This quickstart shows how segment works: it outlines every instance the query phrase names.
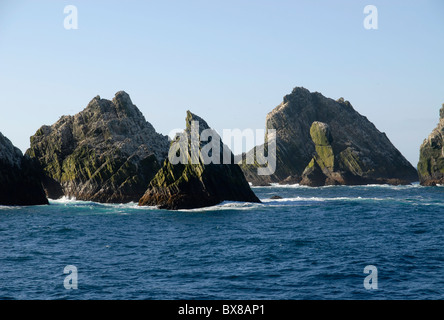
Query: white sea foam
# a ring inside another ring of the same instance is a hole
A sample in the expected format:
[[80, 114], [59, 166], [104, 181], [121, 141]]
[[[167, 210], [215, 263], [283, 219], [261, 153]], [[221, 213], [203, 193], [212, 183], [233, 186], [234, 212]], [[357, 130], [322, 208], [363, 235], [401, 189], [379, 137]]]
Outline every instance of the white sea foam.
[[392, 198], [373, 198], [351, 197], [301, 197], [297, 196], [299, 197], [284, 198], [280, 199], [262, 199], [260, 200], [264, 203], [269, 203], [278, 202], [282, 203], [289, 202], [315, 202], [338, 201], [391, 201], [394, 199]]
[[250, 184], [254, 190], [254, 188], [312, 188], [310, 187], [297, 184], [280, 185], [279, 183], [272, 183], [268, 186], [253, 186]]
[[[401, 185], [379, 184], [357, 185], [350, 185], [346, 186], [338, 185], [331, 185], [319, 187], [316, 188], [342, 188], [346, 187], [353, 188], [364, 188], [368, 187], [381, 188], [400, 189], [413, 188], [420, 188], [424, 187], [422, 186], [417, 182], [416, 182], [409, 185]], [[298, 184], [286, 184], [282, 185], [278, 183], [272, 183], [268, 186], [252, 186], [252, 188], [295, 188], [314, 189], [314, 187], [307, 186]]]
[[386, 188], [394, 190], [400, 190], [416, 188], [424, 188], [418, 183], [412, 183], [414, 184], [406, 185], [398, 185], [380, 184], [372, 184], [360, 186], [352, 186], [355, 187], [365, 187], [382, 188]]
[[177, 211], [186, 212], [202, 212], [211, 211], [232, 210], [249, 210], [263, 206], [265, 205], [260, 203], [241, 202], [229, 201], [225, 201], [221, 203], [220, 204], [208, 207], [192, 209], [182, 209]]
[[50, 204], [58, 205], [71, 206], [69, 205], [76, 206], [83, 206], [109, 208], [119, 210], [115, 212], [125, 213], [125, 210], [131, 209], [132, 210], [154, 210], [158, 208], [151, 206], [139, 206], [137, 202], [121, 203], [101, 203], [90, 201], [86, 201], [78, 200], [74, 198], [66, 197], [65, 196], [59, 199], [50, 199]]
[[58, 199], [49, 199], [49, 203], [64, 204], [81, 203], [85, 201], [76, 200], [76, 198], [74, 197], [70, 197], [64, 196]]
[[0, 205], [0, 210], [5, 210], [18, 209], [23, 207], [17, 206], [6, 206]]

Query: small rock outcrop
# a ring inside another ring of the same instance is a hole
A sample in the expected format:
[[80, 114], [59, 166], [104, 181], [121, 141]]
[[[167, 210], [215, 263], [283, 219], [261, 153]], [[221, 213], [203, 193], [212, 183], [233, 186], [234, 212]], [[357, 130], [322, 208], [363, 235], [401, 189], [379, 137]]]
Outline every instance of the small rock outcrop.
[[134, 201], [138, 201], [145, 191], [148, 184], [160, 167], [161, 162], [166, 158], [169, 146], [168, 137], [157, 133], [151, 124], [146, 121], [142, 113], [132, 102], [127, 92], [121, 91], [116, 93], [112, 101], [95, 97], [84, 110], [73, 116], [64, 116], [51, 126], [42, 126], [31, 139], [31, 147], [27, 150], [26, 154], [38, 162], [42, 171], [42, 179], [45, 190], [49, 198], [57, 199], [63, 196], [74, 197], [79, 200], [85, 200], [106, 203], [122, 203]]
[[428, 186], [434, 186], [438, 184], [444, 184], [444, 103], [440, 111], [440, 121], [438, 125], [423, 143], [420, 148], [420, 158], [417, 166], [421, 185]]
[[363, 168], [364, 164], [360, 160], [358, 155], [348, 148], [339, 153], [333, 149], [333, 139], [328, 125], [324, 123], [315, 121], [312, 125], [310, 130], [310, 134], [315, 147], [315, 154], [302, 174], [300, 184], [315, 187], [327, 185], [354, 185], [375, 182], [362, 178]]
[[21, 151], [17, 148], [4, 136], [0, 132], [0, 205], [18, 206], [37, 205], [46, 205], [48, 202], [41, 184], [38, 173], [33, 165], [32, 161], [23, 155]]
[[[148, 189], [139, 202], [139, 206], [157, 206], [162, 209], [174, 210], [199, 208], [218, 204], [225, 201], [260, 202], [249, 186], [240, 167], [234, 163], [234, 157], [230, 150], [226, 149], [216, 132], [212, 130], [212, 139], [207, 142], [199, 142], [195, 145], [199, 152], [198, 156], [194, 157], [192, 153], [193, 146], [191, 141], [193, 122], [199, 125], [195, 127], [198, 132], [198, 138], [202, 136], [202, 131], [210, 128], [204, 120], [188, 111], [186, 119], [186, 130], [172, 142], [171, 150], [180, 143], [179, 139], [184, 139], [189, 152], [185, 153], [183, 163], [172, 164], [169, 159], [165, 160], [163, 166], [150, 183]], [[208, 153], [220, 163], [206, 163], [202, 158], [203, 149], [206, 149], [213, 144]], [[225, 164], [223, 157], [225, 151], [225, 159], [231, 159], [231, 164]]]
[[[308, 185], [319, 186], [331, 184], [407, 184], [418, 180], [418, 175], [415, 169], [393, 145], [384, 133], [380, 132], [367, 118], [355, 111], [351, 104], [342, 98], [335, 100], [328, 98], [317, 92], [313, 93], [304, 88], [296, 87], [291, 94], [284, 97], [283, 102], [268, 114], [266, 120], [266, 130], [276, 129], [276, 169], [274, 174], [262, 176], [257, 175], [257, 165], [246, 164], [245, 159], [241, 162], [241, 166], [248, 181], [256, 185], [263, 185], [272, 183], [289, 184], [300, 183]], [[261, 156], [259, 150], [266, 149], [255, 147], [247, 153], [246, 158], [251, 153]]]

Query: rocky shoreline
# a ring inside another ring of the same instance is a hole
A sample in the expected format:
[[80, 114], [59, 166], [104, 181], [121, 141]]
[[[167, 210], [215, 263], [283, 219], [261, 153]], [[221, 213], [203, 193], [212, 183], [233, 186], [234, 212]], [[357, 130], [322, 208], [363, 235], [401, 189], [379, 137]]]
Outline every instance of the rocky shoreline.
[[[35, 205], [48, 204], [47, 198], [56, 199], [64, 196], [84, 200], [106, 203], [118, 203], [137, 202], [141, 206], [153, 206], [171, 210], [199, 208], [218, 204], [225, 201], [260, 202], [250, 187], [249, 183], [258, 186], [274, 183], [285, 184], [298, 184], [315, 187], [328, 185], [409, 184], [419, 180], [425, 187], [444, 183], [444, 104], [440, 111], [440, 122], [420, 147], [420, 158], [417, 171], [393, 145], [385, 134], [381, 132], [365, 117], [356, 112], [351, 104], [343, 99], [334, 100], [297, 86], [266, 118], [266, 131], [275, 130], [276, 142], [276, 170], [268, 175], [259, 175], [257, 170], [261, 165], [244, 161], [249, 156], [264, 157], [268, 146], [257, 146], [245, 154], [240, 162], [224, 145], [217, 133], [209, 141], [201, 140], [195, 148], [200, 155], [211, 150], [209, 155], [215, 162], [206, 163], [201, 156], [195, 157], [190, 152], [185, 155], [186, 162], [174, 164], [170, 161], [171, 150], [177, 147], [180, 137], [191, 138], [193, 123], [198, 123], [197, 132], [199, 136], [206, 130], [212, 130], [205, 120], [188, 111], [186, 118], [186, 129], [173, 141], [156, 131], [124, 91], [117, 92], [112, 100], [103, 99], [97, 96], [90, 101], [84, 110], [73, 116], [63, 116], [51, 126], [44, 125], [30, 138], [31, 144], [25, 155], [0, 133], [0, 205]], [[193, 150], [193, 145], [187, 141], [187, 150]], [[229, 163], [223, 162], [223, 156], [233, 161]]]

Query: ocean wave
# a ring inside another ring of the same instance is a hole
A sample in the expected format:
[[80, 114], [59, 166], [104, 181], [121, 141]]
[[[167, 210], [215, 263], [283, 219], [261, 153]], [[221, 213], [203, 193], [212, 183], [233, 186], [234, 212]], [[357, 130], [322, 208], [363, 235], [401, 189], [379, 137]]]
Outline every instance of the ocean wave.
[[202, 212], [211, 211], [232, 210], [249, 210], [257, 208], [258, 208], [265, 205], [260, 203], [243, 202], [229, 201], [225, 201], [221, 203], [213, 206], [206, 207], [193, 209], [181, 209], [176, 211], [185, 212]]
[[298, 184], [289, 184], [281, 185], [278, 183], [272, 183], [268, 186], [253, 186], [250, 182], [250, 185], [252, 189], [267, 188], [313, 188], [311, 187]]
[[294, 197], [278, 199], [261, 199], [262, 203], [283, 202], [281, 203], [288, 202], [315, 202], [336, 201], [392, 201], [395, 199], [391, 198], [379, 198], [375, 197], [371, 198], [355, 197], [301, 197], [297, 196], [299, 197]]
[[384, 197], [386, 198], [376, 197], [288, 197], [290, 198], [274, 199], [261, 199], [262, 203], [268, 206], [280, 206], [291, 205], [298, 202], [298, 203], [329, 202], [375, 202], [396, 203], [400, 204], [418, 206], [436, 206], [440, 207], [444, 206], [444, 203], [440, 201], [431, 201], [426, 199], [410, 198]]
[[67, 197], [65, 196], [59, 199], [50, 199], [49, 201], [51, 205], [71, 206], [80, 207], [100, 208], [107, 209], [107, 208], [112, 209], [121, 210], [119, 212], [125, 212], [123, 210], [130, 209], [134, 210], [138, 209], [141, 210], [149, 210], [156, 209], [156, 207], [140, 206], [135, 202], [123, 203], [102, 203], [90, 201], [77, 200], [76, 198], [72, 197]]
[[312, 187], [298, 184], [294, 184], [282, 185], [278, 183], [272, 183], [268, 186], [254, 186], [250, 185], [252, 189], [272, 188], [305, 189], [315, 189], [320, 188], [318, 189], [333, 188], [387, 188], [395, 190], [401, 190], [415, 188], [425, 188], [417, 182], [407, 185], [401, 185], [379, 184], [355, 185], [332, 185], [317, 187]]
[[17, 206], [6, 206], [0, 205], [0, 210], [4, 210], [19, 209], [23, 207]]
[[405, 185], [399, 185], [381, 184], [371, 184], [359, 186], [350, 186], [353, 187], [363, 187], [382, 188], [388, 188], [394, 190], [399, 190], [417, 188], [424, 188], [424, 186], [422, 186], [418, 183], [411, 183], [413, 184]]
[[49, 199], [50, 204], [65, 204], [82, 203], [87, 203], [87, 201], [84, 201], [78, 200], [74, 197], [70, 197], [64, 196], [58, 199]]

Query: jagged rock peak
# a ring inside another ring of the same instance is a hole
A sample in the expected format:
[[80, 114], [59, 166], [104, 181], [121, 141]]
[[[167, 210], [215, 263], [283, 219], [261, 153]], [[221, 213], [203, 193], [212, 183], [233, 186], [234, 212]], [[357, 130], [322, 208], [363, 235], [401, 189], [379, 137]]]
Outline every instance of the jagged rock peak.
[[[359, 159], [359, 169], [362, 182], [371, 181], [377, 181], [374, 183], [405, 183], [417, 181], [417, 173], [415, 169], [392, 144], [385, 134], [379, 131], [368, 119], [357, 112], [348, 101], [342, 98], [335, 100], [328, 98], [317, 92], [312, 93], [304, 87], [295, 87], [289, 95], [284, 96], [283, 102], [266, 115], [266, 128], [267, 132], [271, 129], [276, 130], [276, 172], [269, 176], [260, 176], [256, 175], [257, 166], [242, 163], [242, 168], [248, 181], [256, 185], [266, 185], [270, 183], [294, 183], [298, 181], [313, 157], [316, 147], [310, 132], [311, 127], [314, 122], [320, 122], [329, 126], [332, 138], [331, 145], [336, 155], [343, 154], [348, 160]], [[255, 148], [247, 153], [247, 155], [257, 154], [256, 150], [264, 150], [264, 148]]]
[[112, 100], [102, 99], [99, 94], [91, 100], [83, 112], [87, 113], [91, 113], [95, 115], [106, 114], [112, 113], [119, 118], [123, 118], [127, 117], [132, 118], [136, 118], [142, 121], [145, 121], [145, 118], [136, 105], [133, 104], [131, 99], [129, 95], [124, 91], [118, 91], [115, 95]]
[[[223, 201], [231, 201], [260, 202], [251, 189], [240, 168], [237, 164], [225, 164], [205, 163], [201, 156], [190, 163], [190, 157], [188, 154], [185, 163], [172, 164], [169, 159], [166, 159], [162, 167], [151, 181], [145, 194], [139, 201], [139, 206], [157, 206], [162, 209], [168, 209], [172, 210], [197, 208], [215, 205]], [[199, 134], [206, 129], [211, 129], [203, 119], [187, 110], [185, 137], [189, 138], [194, 128], [192, 122], [199, 121]], [[223, 152], [223, 144], [220, 139], [219, 145], [215, 145], [211, 152]], [[199, 142], [199, 152], [207, 144], [203, 142]], [[172, 145], [175, 143], [181, 143], [175, 140]], [[230, 150], [231, 158], [234, 158]], [[212, 134], [217, 134], [214, 130]]]
[[128, 94], [123, 91], [118, 91], [112, 100], [103, 99], [97, 96], [92, 99], [84, 110], [73, 116], [64, 116], [52, 126], [42, 126], [31, 139], [31, 146], [26, 153], [31, 157], [37, 159], [43, 169], [45, 178], [44, 182], [45, 190], [50, 198], [57, 198], [63, 196], [75, 197], [81, 200], [88, 200], [100, 202], [121, 202], [138, 201], [143, 194], [150, 180], [154, 175], [167, 155], [169, 146], [168, 137], [157, 133], [153, 127], [145, 118], [138, 108], [132, 102]]
[[22, 152], [12, 144], [13, 143], [0, 132], [0, 160], [1, 160], [6, 164], [10, 164], [8, 165], [20, 167], [23, 156]]
[[211, 129], [210, 128], [206, 121], [197, 115], [188, 110], [187, 109], [186, 124], [186, 130], [185, 130], [189, 135], [191, 128], [192, 122], [195, 121], [199, 123], [199, 134], [204, 130], [209, 129]]

